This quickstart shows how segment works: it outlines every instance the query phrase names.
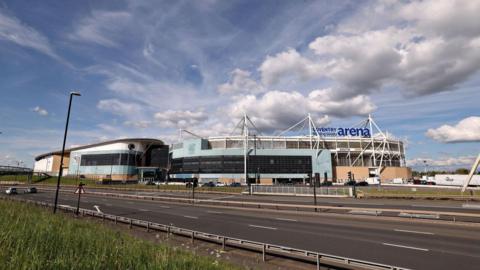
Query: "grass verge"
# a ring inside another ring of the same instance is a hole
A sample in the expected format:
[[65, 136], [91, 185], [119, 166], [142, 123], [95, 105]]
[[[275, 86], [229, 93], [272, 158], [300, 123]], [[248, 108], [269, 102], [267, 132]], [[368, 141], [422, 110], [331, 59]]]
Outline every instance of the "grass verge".
[[[77, 186], [81, 182], [85, 184], [89, 187], [102, 188], [134, 189], [162, 190], [173, 191], [190, 191], [192, 188], [187, 188], [183, 185], [160, 185], [128, 184], [97, 184], [95, 180], [89, 179], [81, 179], [66, 177], [61, 177], [61, 185], [70, 185]], [[194, 190], [199, 191], [215, 192], [236, 193], [240, 193], [245, 190], [245, 187], [198, 187]], [[0, 181], [14, 181], [23, 183], [27, 183], [27, 176], [23, 175], [17, 176], [0, 176]], [[51, 177], [38, 183], [38, 184], [42, 184], [55, 186], [57, 182], [57, 177]], [[35, 176], [34, 175], [33, 182], [39, 177]]]
[[234, 267], [207, 257], [196, 256], [190, 253], [163, 245], [154, 244], [108, 228], [92, 221], [74, 219], [63, 214], [54, 215], [48, 210], [39, 207], [11, 201], [0, 200], [0, 255], [1, 269], [234, 269]]

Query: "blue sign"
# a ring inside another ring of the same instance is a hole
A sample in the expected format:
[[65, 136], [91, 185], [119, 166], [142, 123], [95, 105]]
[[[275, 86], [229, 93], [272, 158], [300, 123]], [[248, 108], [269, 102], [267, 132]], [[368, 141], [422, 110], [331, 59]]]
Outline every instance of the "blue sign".
[[339, 127], [341, 128], [329, 127], [320, 127], [322, 128], [317, 128], [316, 131], [320, 136], [327, 137], [348, 137], [346, 136], [355, 137], [371, 138], [370, 130], [367, 128], [345, 128]]

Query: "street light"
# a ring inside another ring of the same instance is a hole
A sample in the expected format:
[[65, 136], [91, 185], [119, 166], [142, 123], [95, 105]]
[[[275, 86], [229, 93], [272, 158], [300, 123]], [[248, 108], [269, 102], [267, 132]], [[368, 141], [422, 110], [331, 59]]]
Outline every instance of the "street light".
[[62, 176], [63, 172], [63, 161], [65, 148], [67, 133], [69, 123], [70, 113], [72, 101], [73, 96], [80, 96], [82, 95], [78, 92], [71, 92], [70, 95], [69, 100], [69, 104], [68, 109], [66, 122], [64, 135], [63, 142], [61, 157], [60, 163], [60, 167], [57, 180], [57, 184], [55, 196], [54, 206], [53, 213], [55, 214], [56, 212], [58, 199], [58, 195], [60, 186], [60, 180]]

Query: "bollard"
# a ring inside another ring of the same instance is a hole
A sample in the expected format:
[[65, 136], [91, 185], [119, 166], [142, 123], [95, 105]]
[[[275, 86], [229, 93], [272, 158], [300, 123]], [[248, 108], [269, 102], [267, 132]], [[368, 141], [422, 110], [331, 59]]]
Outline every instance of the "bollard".
[[115, 216], [114, 219], [114, 223], [117, 224], [117, 216]]
[[264, 243], [262, 246], [262, 259], [264, 263], [266, 260], [266, 246]]
[[222, 250], [224, 250], [225, 252], [226, 241], [225, 237], [222, 237]]
[[132, 221], [130, 218], [129, 223], [129, 228], [132, 229]]
[[169, 237], [170, 233], [170, 226], [168, 226], [167, 229], [167, 239]]
[[318, 270], [320, 270], [320, 257], [318, 253], [316, 255], [317, 269]]
[[194, 243], [194, 231], [192, 231], [191, 234], [191, 242]]

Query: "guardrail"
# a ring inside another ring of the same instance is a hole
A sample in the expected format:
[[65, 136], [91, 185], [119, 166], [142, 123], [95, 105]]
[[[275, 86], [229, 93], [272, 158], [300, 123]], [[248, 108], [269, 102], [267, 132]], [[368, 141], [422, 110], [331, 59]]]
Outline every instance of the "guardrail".
[[[409, 270], [405, 268], [367, 261], [344, 257], [323, 253], [310, 251], [272, 244], [236, 238], [187, 229], [174, 226], [157, 223], [136, 219], [108, 214], [81, 208], [78, 213], [84, 216], [89, 216], [102, 219], [103, 221], [108, 220], [114, 222], [115, 224], [120, 223], [127, 224], [131, 229], [133, 226], [146, 228], [147, 232], [151, 231], [160, 231], [165, 232], [169, 235], [172, 234], [190, 238], [192, 243], [196, 240], [200, 240], [216, 244], [221, 245], [224, 250], [227, 247], [233, 247], [256, 252], [261, 253], [263, 261], [266, 261], [267, 255], [275, 256], [312, 263], [316, 265], [318, 270], [322, 265], [352, 269], [379, 270], [383, 269], [398, 270]], [[53, 207], [53, 204], [44, 202], [14, 198], [9, 197], [8, 199], [47, 207]], [[76, 208], [68, 206], [59, 205], [58, 208], [66, 212], [76, 213]], [[8, 198], [0, 196], [3, 200]]]
[[[173, 203], [190, 204], [205, 205], [215, 207], [221, 206], [226, 207], [231, 207], [251, 209], [260, 209], [280, 211], [281, 210], [311, 212], [319, 212], [327, 214], [338, 214], [361, 215], [404, 218], [414, 219], [426, 219], [459, 222], [480, 223], [480, 213], [466, 213], [458, 212], [436, 211], [417, 210], [409, 209], [375, 208], [356, 207], [334, 206], [308, 205], [256, 202], [229, 201], [210, 199], [198, 199], [171, 197], [166, 197], [116, 193], [96, 192], [88, 192], [89, 195], [119, 198], [126, 198], [153, 201], [161, 201]], [[70, 193], [75, 190], [63, 190], [59, 192]], [[52, 191], [55, 189], [49, 189], [39, 188], [39, 190], [45, 190]]]
[[[171, 197], [152, 196], [142, 195], [101, 192], [95, 192], [89, 191], [88, 195], [118, 198], [124, 198], [153, 201], [162, 201], [172, 203], [191, 204], [204, 205], [214, 207], [230, 207], [252, 209], [261, 209], [279, 211], [283, 211], [320, 212], [326, 214], [337, 214], [360, 215], [383, 217], [390, 217], [416, 219], [427, 219], [443, 221], [461, 222], [476, 223], [480, 223], [480, 213], [453, 212], [445, 211], [434, 211], [407, 209], [389, 208], [374, 208], [356, 207], [334, 206], [309, 205], [257, 202], [230, 201], [211, 199], [198, 199]], [[74, 189], [67, 190], [62, 188], [59, 192], [66, 193], [73, 193]], [[54, 189], [44, 188], [38, 188], [38, 190], [54, 191]]]
[[251, 188], [252, 194], [280, 195], [306, 196], [314, 196], [316, 192], [316, 196], [329, 197], [353, 197], [353, 189], [350, 187], [316, 187], [314, 192], [314, 187], [302, 186], [290, 186], [268, 185], [252, 185]]

